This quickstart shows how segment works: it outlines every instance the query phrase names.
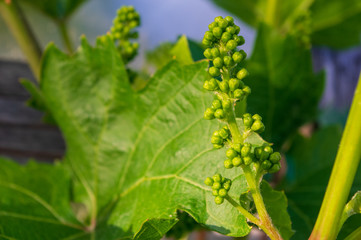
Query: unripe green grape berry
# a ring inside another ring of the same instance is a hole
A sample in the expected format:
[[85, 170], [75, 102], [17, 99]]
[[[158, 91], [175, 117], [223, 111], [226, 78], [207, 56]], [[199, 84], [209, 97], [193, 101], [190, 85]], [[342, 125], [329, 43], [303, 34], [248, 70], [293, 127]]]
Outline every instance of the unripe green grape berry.
[[214, 113], [214, 117], [216, 117], [218, 119], [223, 119], [225, 116], [225, 114], [223, 110], [221, 109], [217, 109]]
[[216, 79], [214, 78], [213, 78], [209, 80], [209, 86], [211, 90], [215, 90], [218, 89], [218, 84]]
[[223, 66], [223, 61], [221, 57], [216, 57], [213, 61], [213, 65], [218, 68], [222, 68]]
[[218, 137], [212, 136], [211, 139], [211, 143], [214, 144], [219, 144], [219, 145], [223, 144], [223, 139], [221, 137], [217, 136]]
[[215, 118], [214, 114], [214, 110], [210, 108], [207, 108], [205, 112], [204, 113], [204, 117], [206, 120], [210, 120]]
[[232, 91], [236, 90], [239, 86], [240, 82], [241, 81], [235, 78], [231, 78], [229, 81], [229, 87], [231, 91]]
[[244, 78], [248, 75], [248, 71], [244, 68], [242, 68], [242, 69], [238, 71], [237, 75], [236, 75], [238, 79], [242, 80]]
[[234, 25], [235, 29], [235, 34], [238, 34], [240, 31], [240, 27], [236, 25]]
[[223, 188], [222, 187], [219, 191], [219, 196], [224, 198], [227, 194], [227, 190]]
[[262, 120], [262, 117], [258, 114], [254, 114], [252, 117], [252, 119], [257, 120]]
[[220, 149], [225, 145], [221, 144], [213, 144], [213, 147], [216, 149]]
[[262, 162], [261, 167], [266, 170], [270, 169], [272, 165], [272, 163], [270, 161], [266, 160]]
[[220, 197], [221, 196], [216, 196], [214, 201], [215, 201], [216, 204], [219, 205], [223, 203], [224, 202], [224, 198]]
[[212, 178], [208, 177], [207, 177], [204, 182], [207, 186], [213, 186], [214, 181], [213, 180]]
[[237, 152], [232, 148], [229, 148], [226, 152], [226, 154], [227, 158], [232, 159], [238, 156]]
[[270, 154], [268, 152], [264, 151], [264, 148], [260, 156], [260, 161], [264, 161], [268, 159]]
[[247, 56], [247, 53], [243, 50], [238, 51], [242, 54], [244, 60]]
[[229, 89], [228, 83], [225, 81], [221, 81], [223, 82], [219, 82], [219, 87], [222, 92], [227, 93], [228, 93]]
[[234, 21], [233, 17], [229, 16], [228, 16], [224, 18], [226, 19], [225, 20], [231, 25], [235, 24], [234, 23]]
[[243, 91], [241, 89], [238, 89], [234, 90], [234, 98], [241, 100], [242, 100], [245, 95]]
[[229, 32], [225, 32], [222, 34], [221, 41], [225, 43], [229, 41], [232, 37], [232, 36]]
[[214, 40], [214, 37], [212, 32], [210, 31], [206, 31], [204, 35], [204, 38], [210, 41]]
[[241, 152], [241, 156], [244, 157], [248, 156], [251, 152], [251, 146], [248, 144], [246, 144], [242, 147]]
[[236, 167], [240, 166], [242, 163], [242, 159], [240, 157], [236, 157], [232, 159], [232, 164]]
[[211, 51], [211, 55], [212, 53], [213, 58], [219, 57], [220, 56], [220, 52], [218, 48], [212, 48]]
[[228, 110], [226, 109], [230, 109], [232, 107], [232, 103], [230, 99], [225, 99], [227, 100], [223, 100], [222, 103], [222, 108]]
[[238, 143], [236, 143], [232, 145], [232, 147], [236, 152], [240, 153], [241, 152], [242, 144]]
[[215, 110], [219, 109], [223, 106], [222, 105], [221, 101], [216, 99], [216, 100], [213, 101], [212, 104], [211, 108]]
[[264, 148], [264, 152], [269, 154], [269, 155], [273, 153], [273, 151], [272, 147], [268, 146], [267, 146], [265, 147]]
[[227, 139], [229, 136], [229, 132], [227, 130], [223, 129], [222, 129], [220, 130], [219, 131], [220, 137], [223, 139]]
[[279, 171], [281, 167], [280, 163], [277, 163], [273, 165], [272, 166], [268, 171], [270, 173], [274, 173]]
[[234, 54], [233, 52], [232, 58], [235, 63], [240, 63], [243, 59], [243, 55], [239, 52], [235, 52]]
[[211, 41], [207, 40], [208, 39], [203, 38], [202, 43], [205, 47], [210, 47], [211, 45]]
[[223, 188], [228, 191], [229, 190], [231, 186], [231, 182], [226, 182], [223, 184]]
[[214, 20], [214, 22], [218, 24], [222, 19], [223, 21], [223, 17], [221, 16], [217, 16]]
[[219, 190], [212, 190], [212, 195], [214, 196], [218, 196], [219, 194]]
[[272, 163], [277, 164], [279, 161], [280, 163], [281, 157], [281, 156], [279, 152], [275, 152], [271, 154], [269, 158], [269, 159]]
[[226, 32], [230, 33], [232, 35], [235, 33], [236, 29], [235, 30], [234, 26], [229, 26], [226, 28]]
[[215, 190], [219, 190], [221, 187], [221, 183], [219, 182], [214, 182], [212, 186], [212, 189]]
[[253, 122], [253, 120], [249, 114], [247, 115], [245, 115], [247, 114], [243, 115], [243, 121], [244, 125], [246, 128], [250, 128], [252, 126]]
[[212, 90], [209, 85], [209, 81], [205, 81], [203, 85], [203, 88], [210, 91]]
[[231, 51], [235, 49], [237, 46], [237, 42], [234, 40], [229, 40], [226, 45], [226, 48]]
[[215, 137], [220, 137], [219, 130], [217, 130], [213, 132], [212, 136]]
[[249, 86], [245, 86], [242, 90], [244, 92], [245, 96], [247, 96], [251, 94], [251, 88]]
[[263, 121], [257, 120], [252, 124], [251, 130], [258, 133], [262, 133], [265, 129], [265, 127], [263, 123], [261, 122]]
[[263, 151], [262, 147], [258, 147], [254, 149], [254, 153], [256, 158], [259, 159], [260, 159]]
[[206, 58], [208, 59], [212, 59], [212, 52], [210, 48], [208, 48], [203, 52], [205, 53], [203, 53]]
[[219, 39], [221, 36], [223, 32], [221, 27], [217, 27], [213, 28], [212, 32], [215, 37]]
[[244, 38], [241, 36], [233, 35], [233, 41], [234, 39], [238, 47], [239, 46], [240, 46], [244, 44], [245, 42]]
[[233, 168], [232, 160], [228, 159], [224, 161], [224, 166], [226, 169], [230, 169]]
[[223, 19], [218, 22], [218, 26], [222, 28], [223, 29], [224, 29], [228, 26], [228, 22], [224, 19]]
[[246, 166], [250, 165], [253, 161], [253, 159], [249, 156], [247, 156], [243, 158], [243, 161]]
[[213, 181], [217, 182], [221, 182], [222, 178], [221, 174], [218, 173], [216, 174], [212, 177], [213, 179]]
[[225, 65], [225, 66], [229, 67], [233, 65], [233, 61], [231, 57], [229, 56], [225, 56], [223, 59], [223, 61]]
[[216, 77], [220, 75], [220, 71], [219, 68], [213, 66], [211, 67], [210, 67], [208, 71], [209, 73], [212, 77]]
[[213, 22], [212, 23], [208, 25], [209, 30], [212, 31], [216, 26], [217, 28], [217, 23]]

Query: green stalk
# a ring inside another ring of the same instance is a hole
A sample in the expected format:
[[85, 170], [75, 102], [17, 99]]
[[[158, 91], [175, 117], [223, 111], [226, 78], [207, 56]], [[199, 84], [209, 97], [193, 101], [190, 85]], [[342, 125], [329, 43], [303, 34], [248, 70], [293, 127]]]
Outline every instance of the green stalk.
[[268, 0], [267, 3], [266, 13], [265, 17], [265, 21], [268, 25], [273, 26], [275, 26], [276, 22], [277, 10], [278, 0]]
[[34, 75], [39, 82], [40, 80], [41, 56], [41, 49], [22, 12], [15, 0], [13, 0], [8, 3], [0, 0], [0, 10], [1, 14], [10, 30], [15, 38], [22, 51], [26, 57], [29, 64]]
[[360, 122], [361, 116], [361, 74], [360, 76], [351, 107], [351, 108], [343, 134], [329, 182], [317, 220], [309, 240], [314, 240], [325, 239], [329, 240], [336, 239], [339, 228], [339, 222], [351, 188], [361, 156], [361, 126]]
[[67, 25], [65, 20], [61, 20], [56, 22], [59, 28], [62, 39], [65, 46], [69, 54], [73, 53], [73, 47], [72, 42], [69, 36], [68, 31]]
[[361, 227], [358, 228], [345, 238], [344, 240], [357, 240], [361, 239]]

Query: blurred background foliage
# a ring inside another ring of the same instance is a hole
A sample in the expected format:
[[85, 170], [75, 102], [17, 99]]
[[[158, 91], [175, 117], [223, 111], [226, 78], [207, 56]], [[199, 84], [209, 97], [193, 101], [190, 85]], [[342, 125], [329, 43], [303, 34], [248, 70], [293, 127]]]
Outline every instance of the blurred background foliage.
[[[266, 139], [275, 143], [275, 147], [283, 152], [285, 158], [283, 171], [275, 176], [267, 177], [280, 189], [285, 189], [295, 233], [292, 239], [305, 239], [309, 236], [318, 213], [335, 157], [350, 103], [361, 67], [361, 0], [254, 0], [150, 1], [48, 0], [18, 0], [43, 49], [49, 41], [54, 41], [71, 52], [80, 35], [85, 33], [89, 39], [94, 39], [108, 30], [117, 8], [123, 5], [134, 5], [142, 17], [142, 26], [139, 31], [140, 35], [141, 54], [131, 65], [144, 78], [163, 66], [177, 54], [177, 45], [186, 43], [180, 41], [175, 45], [177, 37], [183, 34], [188, 35], [188, 43], [194, 60], [202, 59], [202, 49], [199, 43], [208, 24], [216, 16], [230, 14], [238, 18], [237, 23], [241, 25], [241, 32], [246, 40], [245, 51], [250, 54], [246, 64], [251, 76], [246, 80], [252, 89], [252, 95], [248, 103], [248, 108], [251, 113], [259, 113], [264, 119], [266, 127]], [[21, 54], [1, 19], [0, 20], [0, 58], [24, 60]], [[194, 223], [182, 214], [181, 220], [170, 234], [180, 239], [183, 235], [179, 231], [184, 232], [194, 229]], [[344, 237], [358, 226], [361, 217], [357, 215], [349, 219], [343, 227], [340, 237]], [[361, 188], [361, 170], [359, 169], [351, 195]]]

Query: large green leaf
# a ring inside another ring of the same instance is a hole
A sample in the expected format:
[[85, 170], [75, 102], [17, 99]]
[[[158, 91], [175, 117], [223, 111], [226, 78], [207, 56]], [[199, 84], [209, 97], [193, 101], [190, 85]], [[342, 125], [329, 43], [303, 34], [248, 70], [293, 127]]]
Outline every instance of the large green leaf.
[[[330, 175], [341, 137], [342, 129], [337, 126], [330, 126], [319, 130], [309, 139], [299, 136], [297, 136], [293, 143], [291, 148], [286, 157], [288, 161], [288, 172], [287, 183], [284, 187], [289, 203], [289, 210], [294, 228], [296, 231], [294, 239], [307, 239], [311, 232], [321, 205]], [[361, 218], [355, 218], [351, 217], [345, 224], [342, 229], [340, 234], [343, 236], [358, 227]], [[351, 192], [351, 195], [361, 187], [361, 167], [359, 167]]]
[[282, 36], [276, 31], [271, 29], [265, 25], [261, 25], [255, 45], [253, 54], [251, 58], [248, 62], [248, 70], [250, 74], [246, 81], [252, 89], [252, 93], [248, 100], [248, 110], [252, 113], [258, 113], [263, 117], [266, 128], [265, 135], [265, 139], [269, 140], [275, 144], [276, 148], [280, 148], [282, 144], [288, 137], [293, 135], [300, 126], [306, 122], [314, 119], [317, 112], [317, 105], [322, 93], [324, 82], [323, 75], [314, 75], [312, 68], [310, 51], [299, 46], [296, 40], [290, 36]]
[[[204, 178], [222, 168], [224, 152], [213, 150], [209, 141], [209, 137], [219, 123], [202, 120], [204, 108], [211, 102], [212, 95], [202, 92], [201, 85], [207, 75], [207, 61], [185, 66], [173, 61], [156, 74], [144, 90], [137, 93], [130, 88], [123, 64], [110, 39], [103, 42], [98, 41], [96, 48], [91, 48], [84, 39], [80, 50], [72, 57], [65, 55], [53, 46], [49, 47], [44, 57], [41, 86], [47, 105], [62, 131], [67, 144], [66, 162], [72, 170], [77, 180], [74, 194], [76, 200], [86, 204], [92, 217], [107, 229], [115, 228], [119, 230], [119, 238], [137, 233], [144, 221], [151, 218], [164, 219], [175, 219], [176, 208], [186, 211], [198, 221], [205, 224], [210, 228], [229, 235], [239, 236], [246, 235], [250, 230], [245, 218], [228, 204], [219, 207], [215, 205], [210, 191], [203, 183]], [[232, 171], [226, 175], [235, 178], [240, 172]]]

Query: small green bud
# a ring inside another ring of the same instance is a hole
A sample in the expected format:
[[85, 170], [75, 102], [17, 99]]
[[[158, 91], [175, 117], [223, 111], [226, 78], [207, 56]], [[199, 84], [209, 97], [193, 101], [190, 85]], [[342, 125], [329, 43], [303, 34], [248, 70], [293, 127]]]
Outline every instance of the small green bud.
[[217, 136], [212, 136], [211, 139], [211, 143], [213, 144], [217, 144], [222, 145], [223, 143], [223, 139], [221, 137]]
[[251, 130], [258, 133], [262, 133], [265, 129], [265, 127], [263, 123], [261, 122], [263, 121], [257, 120], [252, 124]]
[[238, 71], [237, 75], [236, 75], [238, 79], [242, 80], [244, 78], [248, 75], [248, 71], [244, 68], [243, 68], [239, 71]]
[[235, 52], [234, 54], [233, 52], [232, 58], [235, 63], [240, 63], [243, 59], [243, 55], [239, 52]]
[[256, 158], [259, 159], [260, 159], [263, 151], [262, 147], [258, 147], [254, 149], [254, 153]]
[[219, 191], [219, 196], [224, 198], [227, 194], [227, 190], [223, 188], [222, 187]]
[[222, 103], [222, 108], [225, 109], [230, 109], [232, 107], [232, 103], [230, 99], [225, 99], [227, 100], [223, 100]]
[[214, 114], [214, 110], [210, 108], [207, 108], [205, 112], [204, 113], [204, 117], [206, 120], [210, 120], [215, 118]]
[[212, 190], [212, 195], [214, 196], [218, 196], [219, 194], [219, 190]]
[[217, 38], [220, 38], [223, 32], [221, 27], [214, 27], [212, 30], [213, 35]]
[[242, 90], [244, 92], [245, 96], [247, 96], [251, 94], [251, 88], [249, 86], [245, 86]]
[[234, 90], [234, 98], [241, 100], [242, 100], [245, 95], [243, 91], [244, 90], [239, 89], [235, 89], [237, 90]]
[[218, 48], [212, 48], [211, 51], [211, 55], [212, 53], [213, 58], [219, 57], [220, 56], [220, 52]]
[[275, 152], [271, 154], [269, 158], [269, 159], [272, 163], [277, 164], [279, 161], [280, 163], [281, 157], [281, 156], [279, 152]]
[[209, 73], [212, 77], [216, 77], [220, 75], [220, 71], [219, 68], [213, 66], [211, 67], [210, 67], [208, 71]]
[[247, 53], [243, 50], [238, 51], [243, 55], [243, 59], [245, 59], [247, 57]]
[[221, 16], [217, 16], [214, 20], [214, 22], [218, 24], [222, 19], [223, 21], [223, 17]]
[[217, 28], [217, 23], [216, 22], [212, 22], [212, 23], [208, 25], [209, 30], [212, 31], [216, 26]]
[[224, 139], [227, 139], [229, 136], [229, 131], [225, 130], [226, 129], [222, 129], [220, 130], [219, 131], [220, 137]]
[[234, 64], [233, 59], [229, 56], [225, 56], [223, 59], [223, 61], [225, 65], [225, 66], [229, 67], [233, 65]]
[[218, 68], [222, 68], [223, 66], [223, 62], [222, 58], [218, 57], [216, 57], [213, 61], [213, 65]]
[[236, 25], [234, 25], [235, 31], [236, 36], [240, 31], [240, 27]]
[[213, 147], [216, 149], [221, 149], [223, 146], [223, 144], [213, 144]]
[[244, 114], [243, 117], [243, 121], [244, 125], [246, 128], [250, 128], [253, 123], [253, 120], [250, 114]]
[[236, 167], [240, 166], [242, 163], [242, 159], [240, 157], [236, 157], [232, 159], [232, 164]]
[[212, 186], [212, 189], [215, 190], [219, 190], [221, 187], [221, 183], [219, 182], [214, 182]]
[[225, 114], [223, 110], [221, 109], [217, 109], [214, 113], [214, 117], [216, 117], [218, 119], [223, 119], [225, 116]]
[[218, 84], [216, 79], [215, 78], [211, 78], [209, 81], [209, 86], [211, 90], [217, 90], [218, 88]]
[[224, 29], [228, 26], [228, 22], [224, 19], [223, 19], [218, 22], [218, 26], [222, 28], [223, 29]]
[[246, 166], [250, 165], [253, 161], [253, 159], [249, 156], [247, 156], [243, 158], [243, 161]]
[[222, 34], [221, 41], [225, 43], [229, 41], [232, 37], [232, 36], [229, 32], [225, 32]]
[[226, 169], [230, 169], [233, 168], [232, 160], [228, 159], [227, 158], [224, 162], [224, 166]]
[[229, 87], [231, 91], [232, 91], [236, 90], [239, 86], [240, 84], [240, 80], [239, 80], [235, 78], [231, 78], [229, 81]]
[[229, 148], [226, 152], [226, 154], [227, 158], [232, 159], [238, 156], [237, 152], [232, 148]]
[[230, 188], [232, 183], [228, 178], [228, 182], [227, 180], [223, 185], [223, 188], [227, 190], [227, 192]]
[[212, 107], [211, 108], [215, 110], [219, 109], [223, 106], [222, 105], [221, 101], [216, 99], [216, 101], [215, 99], [212, 103]]
[[229, 89], [228, 83], [225, 81], [221, 81], [223, 82], [219, 82], [219, 87], [222, 92], [227, 93], [228, 93]]
[[210, 47], [211, 45], [211, 41], [208, 40], [204, 38], [202, 40], [202, 44], [206, 47]]
[[234, 39], [238, 47], [239, 46], [240, 46], [244, 44], [245, 42], [244, 38], [241, 36], [234, 35], [233, 37], [233, 41]]
[[232, 148], [237, 152], [240, 153], [241, 152], [242, 144], [238, 143], [234, 143], [236, 144], [233, 144]]
[[207, 48], [204, 52], [204, 56], [208, 59], [212, 59], [212, 52], [210, 48]]
[[[273, 151], [272, 147], [268, 146], [264, 147], [263, 151], [269, 155], [273, 153]], [[268, 160], [268, 157], [267, 158]]]
[[221, 196], [216, 196], [214, 201], [215, 201], [216, 204], [219, 205], [223, 203], [224, 202], [224, 198], [220, 197]]
[[232, 35], [235, 33], [236, 29], [232, 26], [228, 26], [226, 29], [226, 32], [230, 33]]
[[226, 48], [231, 51], [235, 49], [237, 46], [237, 42], [234, 40], [229, 40], [226, 45]]
[[212, 32], [210, 31], [206, 31], [204, 35], [204, 38], [210, 41], [214, 40], [214, 37]]
[[235, 24], [234, 23], [234, 19], [230, 16], [226, 16], [228, 17], [225, 17], [225, 20], [231, 25]]
[[270, 161], [266, 160], [262, 162], [261, 167], [266, 170], [270, 169], [272, 165], [272, 163]]
[[280, 170], [281, 166], [280, 163], [276, 163], [278, 164], [274, 164], [268, 171], [270, 173], [274, 173]]
[[203, 85], [203, 88], [210, 91], [213, 89], [210, 89], [209, 82], [210, 81], [205, 81]]
[[212, 178], [208, 177], [207, 177], [204, 182], [207, 186], [212, 186], [214, 182]]
[[217, 182], [221, 182], [222, 178], [221, 174], [218, 173], [216, 174], [212, 177], [213, 179], [213, 181]]
[[241, 150], [241, 156], [244, 157], [248, 156], [251, 152], [251, 145], [249, 143], [245, 143]]
[[254, 114], [252, 117], [252, 119], [257, 120], [262, 120], [262, 117], [258, 114]]

